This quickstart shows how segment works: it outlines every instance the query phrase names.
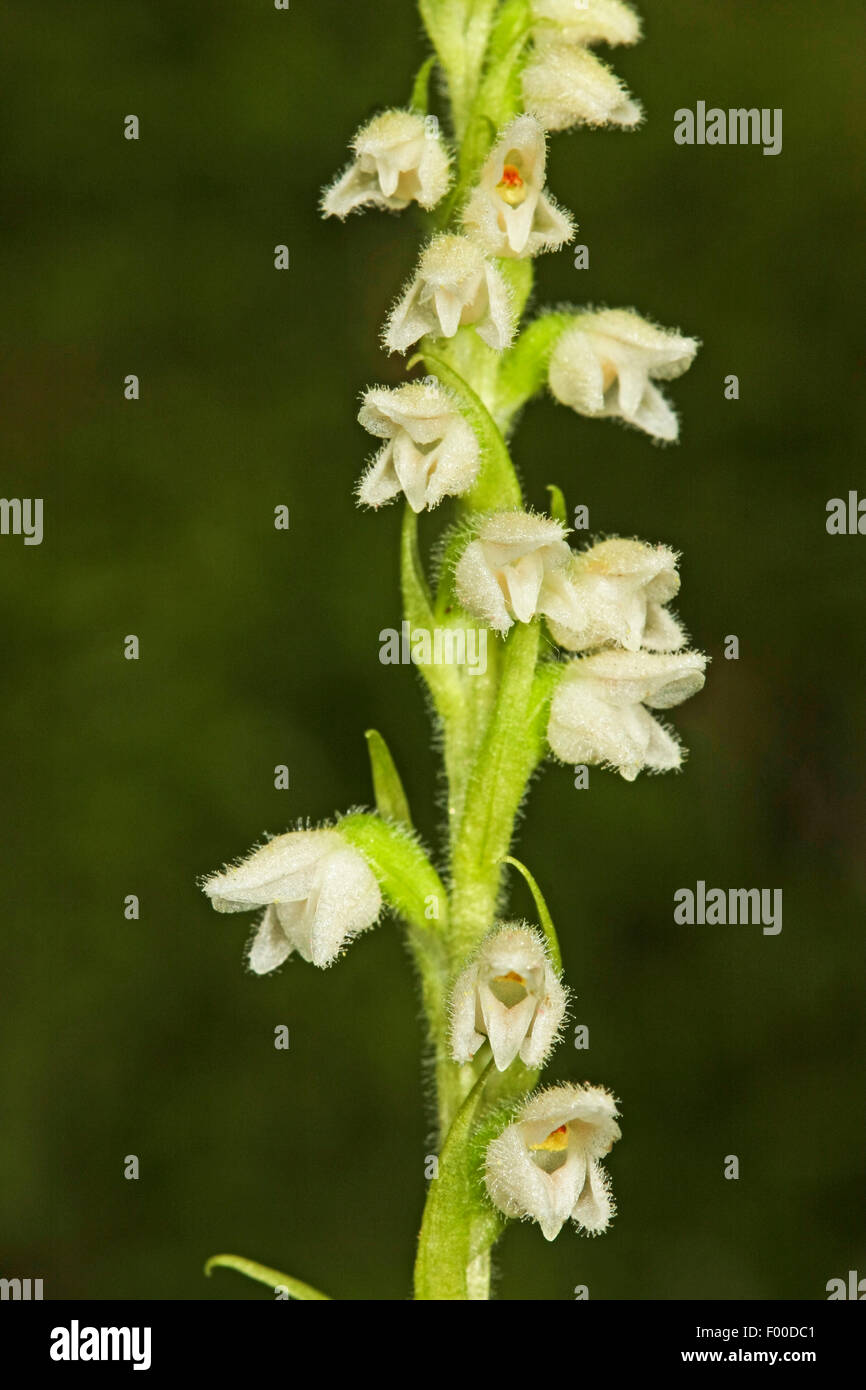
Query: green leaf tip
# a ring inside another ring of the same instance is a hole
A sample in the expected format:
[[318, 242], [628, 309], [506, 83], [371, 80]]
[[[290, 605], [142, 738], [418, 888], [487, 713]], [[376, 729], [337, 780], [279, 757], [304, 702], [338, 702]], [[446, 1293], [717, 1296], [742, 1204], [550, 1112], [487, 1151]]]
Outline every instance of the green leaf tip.
[[558, 938], [551, 915], [538, 883], [525, 865], [513, 856], [508, 855], [503, 858], [502, 862], [515, 868], [523, 877], [531, 891], [539, 917], [539, 922], [546, 938], [553, 964], [559, 974], [562, 970], [562, 961]]
[[382, 817], [404, 823], [411, 827], [412, 821], [408, 802], [401, 779], [385, 739], [376, 729], [370, 729], [365, 732], [369, 755], [376, 807]]
[[209, 1258], [204, 1267], [205, 1276], [209, 1278], [214, 1268], [231, 1269], [247, 1277], [272, 1289], [285, 1289], [291, 1299], [302, 1301], [332, 1301], [329, 1296], [303, 1282], [274, 1269], [245, 1258], [229, 1254], [220, 1254]]

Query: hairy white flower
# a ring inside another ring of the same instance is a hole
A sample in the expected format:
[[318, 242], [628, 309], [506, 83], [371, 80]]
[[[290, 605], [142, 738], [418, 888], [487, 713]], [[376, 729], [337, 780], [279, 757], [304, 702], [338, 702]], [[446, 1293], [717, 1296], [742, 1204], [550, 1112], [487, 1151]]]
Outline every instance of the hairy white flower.
[[551, 518], [524, 512], [501, 512], [487, 517], [481, 524], [477, 538], [468, 544], [456, 566], [455, 581], [458, 600], [463, 607], [502, 634], [506, 633], [515, 621], [528, 622], [544, 610], [550, 578], [570, 563], [572, 553], [564, 539], [566, 528]]
[[249, 965], [256, 974], [264, 974], [280, 966], [295, 950], [307, 961], [321, 967], [331, 964], [349, 939], [376, 923], [383, 903], [378, 882], [363, 856], [334, 827], [290, 832], [278, 836], [252, 852], [243, 862], [207, 879], [202, 886], [217, 912], [235, 912], [266, 908], [249, 952]]
[[473, 484], [480, 468], [480, 447], [473, 429], [457, 408], [450, 394], [440, 384], [417, 381], [394, 388], [377, 387], [366, 391], [358, 419], [368, 432], [386, 441], [361, 479], [357, 492], [360, 503], [376, 508], [403, 492], [414, 512], [434, 507], [446, 496], [464, 494]]
[[531, 0], [530, 7], [533, 18], [539, 22], [540, 32], [554, 34], [566, 43], [584, 45], [602, 42], [611, 45], [632, 45], [641, 37], [641, 24], [639, 16], [621, 0], [583, 0], [582, 4], [574, 0]]
[[488, 1037], [497, 1070], [505, 1071], [519, 1054], [526, 1067], [538, 1068], [552, 1049], [564, 1016], [567, 994], [552, 966], [542, 935], [523, 923], [505, 923], [486, 937], [476, 958], [465, 968], [456, 981], [451, 1003], [451, 1032], [452, 1054], [457, 1062], [468, 1062]]
[[587, 48], [547, 39], [539, 34], [522, 78], [525, 107], [549, 130], [565, 130], [577, 124], [598, 125], [612, 124], [627, 128], [637, 125], [642, 117], [642, 110], [613, 71]]
[[471, 194], [463, 214], [464, 230], [490, 254], [502, 257], [527, 257], [554, 250], [572, 238], [575, 231], [570, 216], [558, 207], [545, 191], [546, 139], [543, 128], [532, 115], [522, 115], [513, 120], [502, 133], [482, 169], [478, 184]]
[[509, 1217], [533, 1219], [538, 1222], [547, 1241], [553, 1240], [569, 1218], [590, 1235], [604, 1232], [615, 1212], [608, 1179], [600, 1161], [621, 1136], [615, 1099], [603, 1088], [565, 1084], [537, 1093], [524, 1104], [517, 1117], [487, 1148], [485, 1177], [489, 1194], [495, 1205]]
[[452, 338], [461, 325], [473, 325], [481, 338], [497, 351], [507, 346], [514, 334], [510, 292], [500, 272], [477, 245], [466, 236], [443, 233], [434, 237], [423, 250], [415, 277], [392, 311], [384, 332], [385, 345], [392, 351], [404, 352], [424, 335]]
[[548, 743], [556, 756], [571, 765], [600, 764], [616, 769], [627, 781], [634, 781], [643, 767], [656, 772], [680, 767], [684, 750], [672, 733], [649, 713], [649, 709], [669, 709], [702, 689], [707, 658], [696, 651], [669, 654], [605, 650], [570, 662], [553, 695], [548, 726]]
[[395, 108], [376, 116], [356, 133], [352, 142], [355, 159], [324, 194], [322, 200], [322, 215], [343, 218], [353, 211], [369, 205], [400, 211], [415, 200], [425, 209], [430, 209], [445, 195], [450, 179], [449, 157], [436, 132], [431, 132], [420, 113]]
[[581, 414], [593, 417], [617, 417], [661, 440], [672, 441], [678, 437], [678, 418], [653, 380], [669, 380], [680, 376], [690, 367], [699, 347], [698, 341], [658, 327], [631, 310], [603, 310], [578, 315], [556, 342], [549, 365], [549, 386], [555, 397]]
[[568, 569], [550, 578], [545, 610], [554, 640], [573, 652], [614, 644], [629, 650], [675, 651], [683, 645], [686, 636], [674, 616], [663, 606], [678, 593], [677, 554], [663, 545], [653, 546], [637, 540], [610, 538], [576, 555]]

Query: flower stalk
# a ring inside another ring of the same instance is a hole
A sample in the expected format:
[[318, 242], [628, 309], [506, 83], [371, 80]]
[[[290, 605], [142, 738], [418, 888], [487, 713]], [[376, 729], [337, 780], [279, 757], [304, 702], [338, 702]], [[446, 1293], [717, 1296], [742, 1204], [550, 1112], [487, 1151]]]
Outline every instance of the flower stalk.
[[[415, 78], [409, 109], [374, 116], [354, 137], [352, 161], [323, 196], [323, 213], [340, 219], [366, 208], [398, 211], [416, 202], [429, 227], [415, 274], [396, 299], [382, 333], [386, 350], [409, 355], [402, 385], [367, 388], [358, 420], [379, 444], [356, 489], [360, 505], [374, 509], [404, 498], [399, 564], [405, 632], [428, 695], [442, 758], [448, 819], [440, 868], [416, 835], [399, 771], [381, 733], [367, 732], [376, 811], [354, 811], [323, 827], [286, 832], [202, 884], [220, 911], [261, 910], [248, 958], [255, 974], [276, 969], [296, 955], [320, 967], [329, 965], [387, 911], [401, 923], [417, 969], [435, 1080], [439, 1151], [421, 1222], [413, 1287], [418, 1301], [488, 1299], [492, 1248], [510, 1219], [532, 1219], [550, 1240], [570, 1221], [593, 1235], [605, 1229], [614, 1212], [603, 1160], [620, 1136], [617, 1103], [606, 1089], [586, 1083], [536, 1091], [540, 1071], [561, 1030], [568, 999], [560, 940], [540, 885], [511, 849], [529, 782], [549, 756], [615, 770], [624, 779], [681, 766], [683, 752], [673, 733], [649, 712], [675, 706], [703, 685], [706, 657], [685, 649], [686, 633], [667, 605], [679, 590], [678, 554], [666, 546], [613, 536], [577, 552], [570, 544], [564, 493], [552, 483], [550, 516], [528, 510], [507, 442], [525, 403], [544, 389], [586, 418], [616, 418], [665, 443], [677, 438], [678, 418], [657, 384], [685, 372], [699, 345], [630, 311], [557, 308], [526, 321], [536, 256], [555, 251], [573, 238], [577, 224], [546, 189], [547, 132], [580, 124], [634, 127], [640, 109], [593, 46], [637, 41], [641, 27], [633, 9], [617, 0], [419, 0], [432, 51]], [[506, 866], [522, 875], [536, 904], [537, 924], [503, 920]], [[419, 517], [440, 504], [454, 513], [432, 570], [422, 558]], [[266, 1284], [277, 1273], [235, 1255], [213, 1259]], [[428, 107], [437, 68], [447, 134]], [[484, 648], [484, 665], [459, 660], [470, 635]], [[292, 1298], [326, 1297], [282, 1275]], [[432, 635], [447, 638], [451, 658], [437, 659]]]

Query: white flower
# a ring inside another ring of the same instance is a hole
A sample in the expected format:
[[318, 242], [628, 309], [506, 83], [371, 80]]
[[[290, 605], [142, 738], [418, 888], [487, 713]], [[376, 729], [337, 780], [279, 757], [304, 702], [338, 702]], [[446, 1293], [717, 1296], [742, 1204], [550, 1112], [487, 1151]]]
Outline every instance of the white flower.
[[505, 923], [486, 937], [478, 954], [457, 979], [452, 996], [451, 1015], [452, 1054], [457, 1062], [469, 1062], [487, 1036], [497, 1070], [506, 1071], [518, 1054], [528, 1068], [538, 1068], [552, 1049], [564, 1016], [567, 994], [554, 970], [541, 935], [522, 923]]
[[670, 709], [703, 688], [707, 658], [698, 652], [668, 653], [604, 651], [570, 662], [556, 689], [551, 704], [547, 738], [555, 756], [572, 765], [600, 764], [614, 768], [627, 780], [632, 782], [643, 768], [662, 772], [680, 767], [684, 750], [670, 731], [650, 715], [649, 709]]
[[428, 131], [424, 117], [415, 112], [396, 109], [387, 111], [375, 117], [357, 132], [352, 142], [356, 158], [323, 195], [322, 204], [323, 215], [344, 218], [353, 210], [371, 205], [395, 210], [404, 209], [413, 199], [426, 209], [432, 208], [446, 193], [450, 178], [449, 158], [438, 137]]
[[456, 407], [449, 393], [439, 385], [417, 381], [392, 389], [378, 387], [367, 390], [358, 419], [368, 432], [386, 441], [361, 479], [358, 489], [359, 502], [375, 508], [391, 500], [402, 491], [415, 512], [434, 507], [446, 496], [464, 494], [473, 484], [480, 468], [480, 446], [472, 428]]
[[545, 192], [546, 141], [543, 129], [532, 115], [522, 115], [513, 120], [502, 133], [482, 169], [478, 184], [471, 194], [463, 214], [463, 227], [489, 254], [502, 257], [526, 257], [557, 248], [573, 238], [574, 230], [571, 218]]
[[443, 233], [434, 237], [423, 250], [415, 277], [392, 311], [385, 329], [384, 340], [389, 350], [403, 352], [424, 335], [452, 338], [461, 325], [474, 325], [480, 337], [497, 351], [507, 346], [512, 337], [513, 327], [510, 292], [501, 274], [478, 246], [465, 236]]
[[554, 33], [566, 43], [586, 45], [601, 42], [611, 45], [632, 45], [640, 38], [641, 28], [640, 18], [630, 7], [619, 0], [569, 0], [531, 0], [530, 6], [533, 18], [540, 23], [541, 32]]
[[523, 93], [525, 105], [547, 130], [565, 130], [577, 124], [597, 125], [612, 124], [628, 128], [637, 125], [643, 116], [640, 105], [631, 98], [624, 85], [611, 69], [586, 48], [544, 38], [539, 34], [528, 63], [523, 72]]
[[202, 884], [215, 909], [224, 913], [266, 908], [249, 952], [249, 965], [256, 974], [265, 974], [282, 964], [295, 950], [306, 960], [320, 967], [331, 964], [349, 939], [376, 923], [383, 903], [378, 883], [361, 852], [347, 843], [336, 828], [293, 831], [273, 838], [238, 865], [212, 876]]
[[677, 378], [689, 368], [699, 347], [698, 341], [658, 327], [630, 310], [603, 310], [579, 315], [558, 339], [549, 363], [549, 384], [555, 398], [582, 414], [594, 417], [615, 416], [661, 440], [672, 441], [678, 437], [678, 419], [654, 381]]
[[456, 566], [455, 583], [458, 600], [463, 607], [504, 635], [515, 621], [528, 622], [544, 610], [547, 588], [552, 576], [569, 564], [572, 554], [564, 538], [567, 529], [553, 519], [524, 512], [502, 512], [488, 517], [481, 524], [478, 537], [467, 546]]
[[555, 641], [573, 652], [614, 644], [634, 652], [642, 648], [659, 651], [675, 651], [684, 644], [685, 634], [677, 621], [664, 605], [676, 595], [680, 585], [676, 553], [664, 546], [652, 546], [640, 541], [611, 537], [576, 555], [568, 569], [552, 577], [546, 595], [545, 612]]
[[517, 1117], [487, 1148], [485, 1178], [492, 1202], [508, 1216], [537, 1220], [547, 1241], [553, 1240], [569, 1218], [588, 1234], [598, 1234], [607, 1227], [615, 1211], [607, 1175], [600, 1162], [621, 1136], [615, 1099], [601, 1087], [564, 1084], [538, 1093], [525, 1102]]

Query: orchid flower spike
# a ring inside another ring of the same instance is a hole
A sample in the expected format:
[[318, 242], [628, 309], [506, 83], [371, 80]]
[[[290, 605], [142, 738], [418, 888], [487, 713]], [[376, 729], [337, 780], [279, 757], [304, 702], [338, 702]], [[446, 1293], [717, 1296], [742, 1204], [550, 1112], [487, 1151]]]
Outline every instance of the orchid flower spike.
[[496, 513], [482, 520], [477, 538], [469, 543], [458, 561], [455, 572], [455, 583], [458, 600], [465, 609], [504, 635], [516, 621], [529, 622], [545, 609], [551, 578], [570, 564], [572, 554], [565, 540], [566, 528], [551, 517], [516, 511]]
[[451, 339], [462, 325], [472, 325], [487, 345], [500, 351], [510, 343], [514, 328], [510, 291], [500, 272], [477, 245], [466, 236], [443, 233], [434, 237], [423, 250], [415, 277], [393, 309], [384, 331], [385, 344], [391, 352], [404, 352], [426, 334]]
[[545, 610], [553, 638], [570, 651], [582, 651], [614, 644], [632, 650], [676, 651], [685, 643], [685, 633], [677, 620], [664, 605], [679, 592], [678, 554], [663, 545], [653, 546], [637, 540], [610, 538], [575, 555], [569, 568], [550, 578]]
[[437, 128], [431, 129], [419, 113], [395, 108], [376, 116], [356, 133], [352, 142], [355, 159], [322, 196], [322, 215], [344, 218], [352, 211], [371, 206], [401, 211], [414, 200], [427, 210], [433, 208], [446, 193], [450, 180], [450, 163], [448, 154], [439, 137]]
[[472, 192], [463, 213], [463, 228], [488, 254], [501, 257], [528, 257], [555, 250], [573, 238], [574, 226], [571, 217], [556, 205], [545, 189], [546, 139], [544, 129], [532, 115], [521, 115], [512, 121], [501, 134], [481, 171], [478, 184]]
[[238, 864], [206, 879], [201, 886], [218, 912], [236, 912], [265, 908], [249, 951], [248, 964], [255, 974], [265, 974], [277, 968], [296, 950], [305, 960], [321, 967], [332, 964], [349, 940], [376, 923], [383, 904], [378, 882], [362, 854], [345, 840], [337, 827], [289, 832], [275, 837]]
[[494, 1204], [508, 1217], [536, 1220], [548, 1242], [554, 1239], [569, 1218], [588, 1235], [605, 1231], [615, 1211], [607, 1176], [600, 1162], [621, 1134], [616, 1118], [618, 1113], [615, 1100], [604, 1088], [566, 1084], [535, 1093], [522, 1107], [514, 1121], [487, 1148], [485, 1174], [487, 1189]]
[[543, 937], [523, 922], [504, 923], [486, 937], [476, 958], [464, 969], [455, 983], [451, 1007], [451, 1041], [453, 1059], [462, 1063], [469, 1062], [487, 1037], [497, 1070], [505, 1071], [518, 1055], [528, 1068], [540, 1067], [555, 1044], [565, 1013], [567, 994], [551, 962]]
[[616, 769], [625, 780], [633, 782], [643, 768], [659, 772], [680, 768], [684, 751], [673, 733], [648, 711], [672, 708], [703, 688], [706, 655], [690, 651], [672, 654], [610, 650], [570, 661], [552, 697], [547, 736], [553, 754], [570, 765], [602, 765]]
[[678, 419], [654, 381], [678, 378], [689, 368], [699, 348], [698, 341], [658, 327], [631, 310], [602, 310], [578, 315], [557, 341], [551, 355], [548, 378], [551, 391], [558, 401], [589, 417], [616, 417], [662, 441], [671, 442], [678, 438]]
[[414, 512], [435, 507], [444, 497], [461, 495], [472, 487], [480, 468], [480, 445], [472, 427], [458, 410], [451, 395], [435, 381], [416, 381], [394, 388], [376, 387], [367, 391], [357, 419], [369, 433], [385, 441], [358, 484], [358, 502], [377, 509], [403, 492]]

